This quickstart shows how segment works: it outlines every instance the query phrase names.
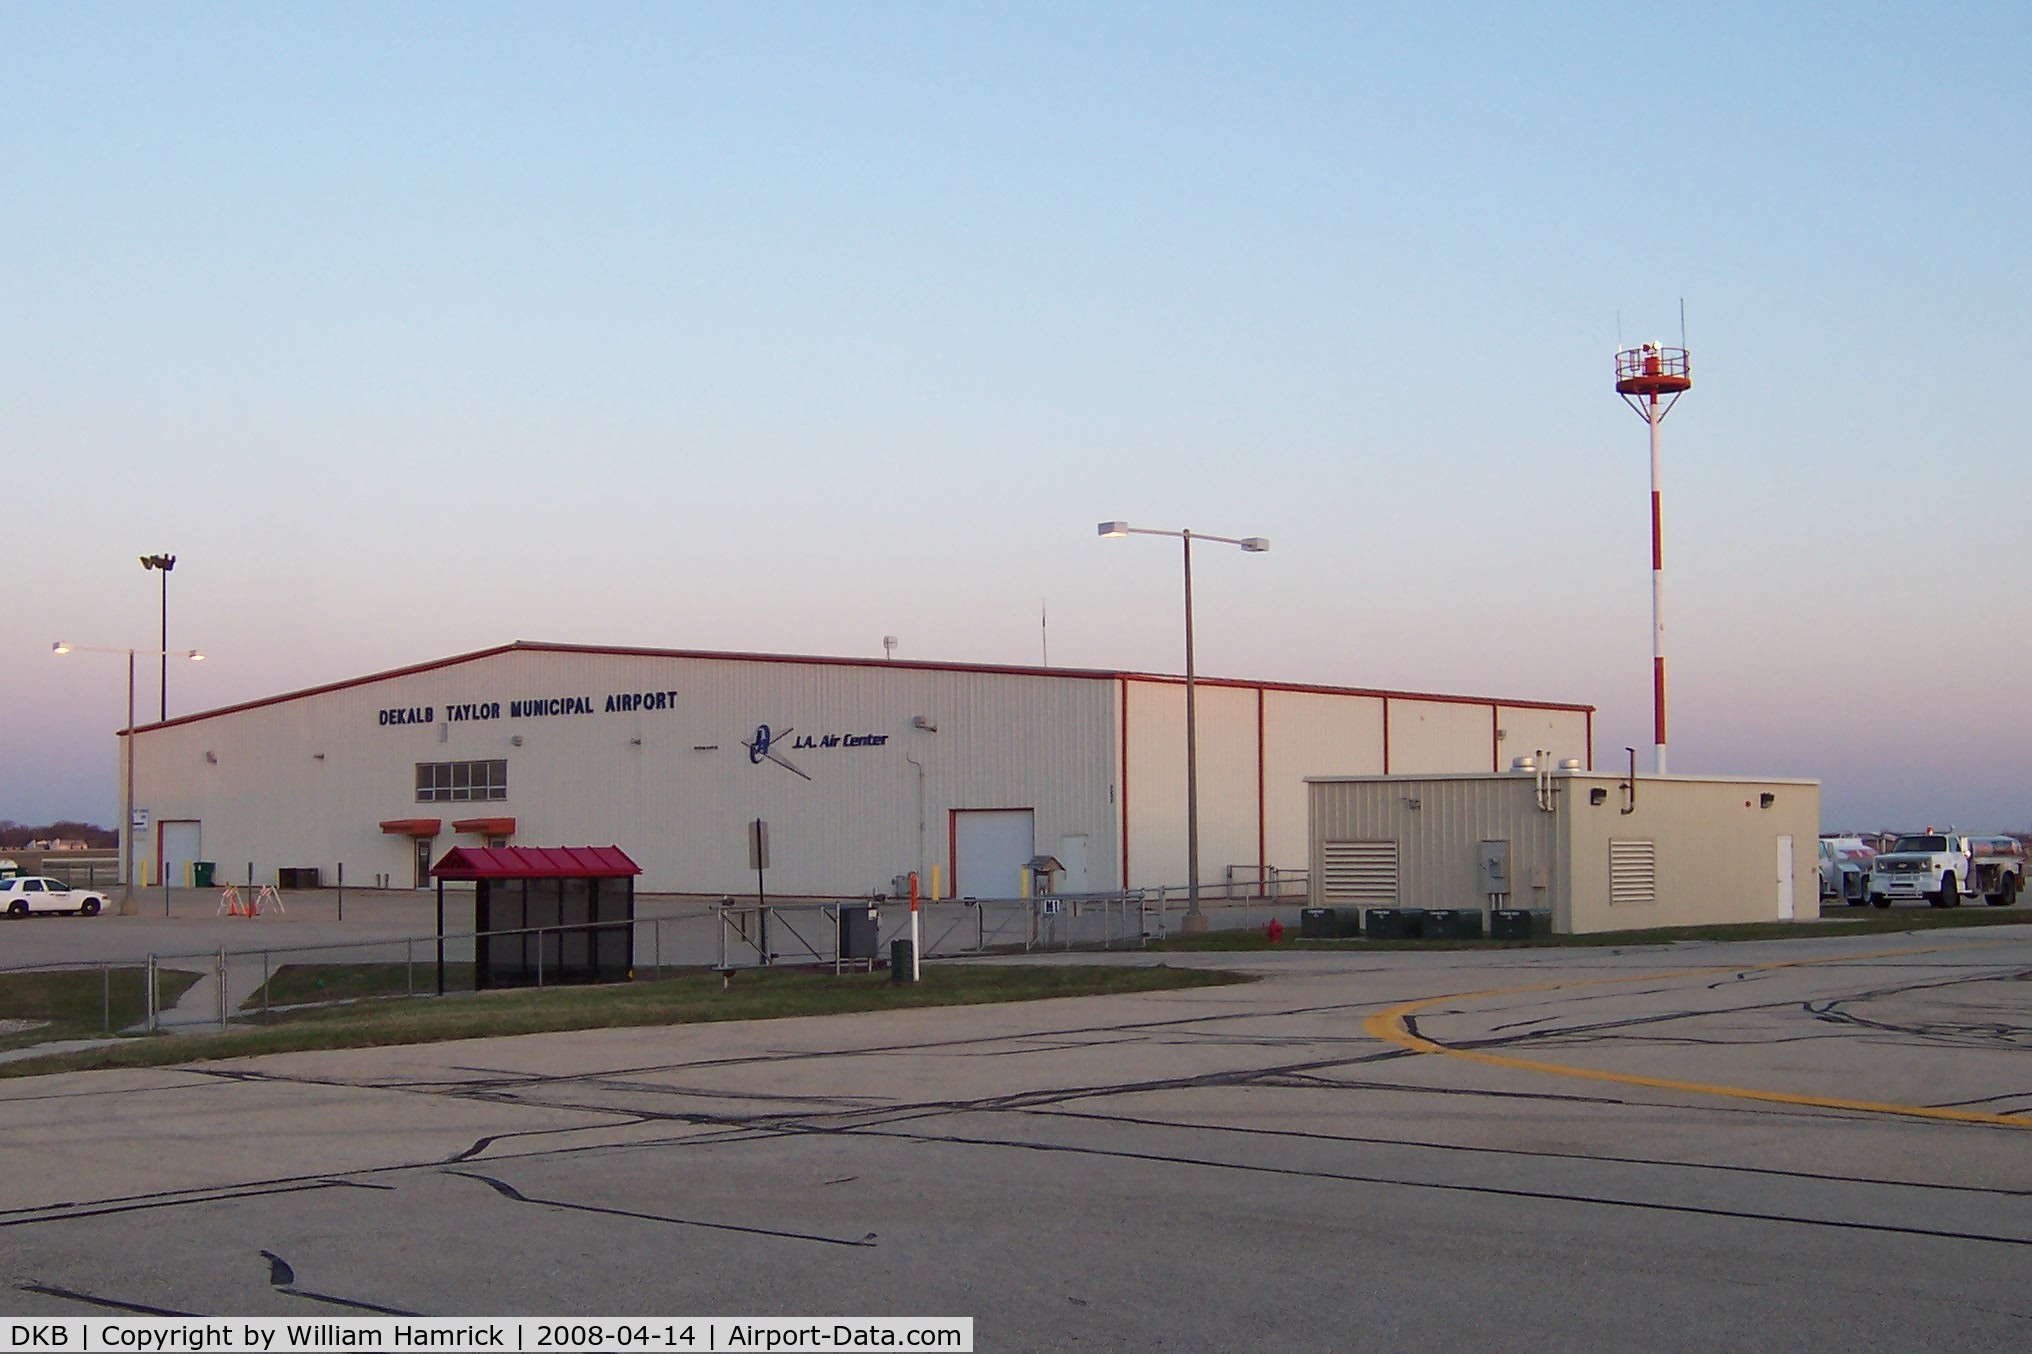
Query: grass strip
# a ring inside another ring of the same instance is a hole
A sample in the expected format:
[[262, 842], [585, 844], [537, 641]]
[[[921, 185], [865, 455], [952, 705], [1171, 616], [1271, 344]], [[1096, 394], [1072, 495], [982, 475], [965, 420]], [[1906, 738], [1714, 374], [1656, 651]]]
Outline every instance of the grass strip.
[[[146, 968], [142, 966], [0, 973], [0, 1022], [33, 1022], [27, 1028], [0, 1030], [0, 1049], [18, 1048], [59, 1039], [103, 1037], [141, 1022], [146, 1016]], [[199, 974], [158, 968], [158, 1009], [172, 1005], [199, 979]]]
[[1370, 940], [1363, 938], [1303, 939], [1287, 928], [1283, 940], [1273, 947], [1262, 928], [1216, 931], [1149, 942], [1146, 948], [1153, 951], [1208, 952], [1239, 952], [1291, 947], [1305, 949], [1422, 950], [1664, 945], [1680, 941], [1745, 941], [1905, 933], [2016, 924], [2032, 924], [2032, 910], [1964, 906], [1959, 909], [1860, 909], [1833, 913], [1819, 920], [1706, 925], [1535, 937], [1528, 940]]
[[[348, 964], [290, 964], [277, 968], [267, 982], [267, 1003], [275, 1006], [357, 999], [435, 995], [437, 972], [434, 958], [411, 965], [404, 963]], [[445, 972], [447, 992], [472, 993], [475, 966], [469, 962], [447, 962]], [[243, 1004], [242, 1011], [259, 1009], [264, 1003], [259, 990]]]
[[779, 1018], [1148, 992], [1251, 981], [1243, 975], [1214, 971], [1151, 967], [943, 964], [927, 967], [918, 984], [892, 985], [886, 973], [839, 974], [783, 969], [742, 971], [726, 982], [710, 971], [689, 972], [660, 981], [542, 990], [509, 990], [442, 998], [394, 998], [273, 1014], [272, 1024], [214, 1034], [171, 1036], [0, 1064], [0, 1077], [113, 1067], [152, 1066], [293, 1051], [384, 1046], [571, 1030]]

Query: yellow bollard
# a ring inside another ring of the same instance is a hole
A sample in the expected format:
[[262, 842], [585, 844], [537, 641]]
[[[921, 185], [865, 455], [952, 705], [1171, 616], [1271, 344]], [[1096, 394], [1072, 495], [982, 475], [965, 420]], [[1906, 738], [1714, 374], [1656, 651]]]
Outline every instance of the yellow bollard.
[[1020, 868], [1020, 896], [1025, 899], [1032, 897], [1032, 870], [1028, 865]]
[[941, 865], [934, 864], [931, 868], [931, 884], [930, 897], [935, 900], [944, 896], [941, 891]]

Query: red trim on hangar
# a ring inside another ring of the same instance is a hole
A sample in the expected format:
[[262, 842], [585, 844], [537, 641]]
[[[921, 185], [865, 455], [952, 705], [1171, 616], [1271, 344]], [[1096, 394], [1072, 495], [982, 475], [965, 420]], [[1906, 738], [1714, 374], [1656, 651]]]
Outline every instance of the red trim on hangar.
[[512, 836], [516, 829], [516, 820], [513, 816], [456, 820], [452, 824], [453, 832], [461, 834], [471, 834], [492, 837], [503, 837]]
[[[552, 653], [597, 656], [850, 667], [1091, 680], [1145, 681], [1178, 684], [1184, 680], [1180, 676], [1102, 670], [708, 651], [696, 651], [518, 641], [503, 645], [249, 701], [140, 726], [137, 732], [200, 722], [220, 716], [452, 668], [513, 653]], [[1490, 698], [1411, 692], [1387, 692], [1375, 689], [1199, 677], [1198, 685], [1288, 692], [1393, 697], [1459, 704], [1491, 704]], [[1516, 708], [1591, 712], [1594, 707], [1570, 703], [1512, 700], [1501, 703]]]
[[1129, 755], [1129, 732], [1130, 724], [1128, 683], [1122, 680], [1118, 684], [1121, 699], [1120, 736], [1121, 760], [1120, 793], [1121, 869], [1120, 887], [1125, 891], [1130, 888]]
[[617, 844], [603, 847], [454, 847], [431, 871], [438, 880], [560, 879], [613, 878], [636, 876], [643, 871]]
[[418, 837], [436, 837], [442, 830], [442, 820], [435, 818], [382, 820], [379, 825], [384, 834]]

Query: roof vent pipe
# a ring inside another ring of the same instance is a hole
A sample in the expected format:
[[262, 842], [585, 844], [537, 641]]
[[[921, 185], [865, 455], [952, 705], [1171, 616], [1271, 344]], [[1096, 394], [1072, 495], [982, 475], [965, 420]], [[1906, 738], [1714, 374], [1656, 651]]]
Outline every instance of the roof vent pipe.
[[1536, 774], [1537, 764], [1533, 757], [1527, 754], [1514, 757], [1511, 769], [1512, 773], [1519, 774]]

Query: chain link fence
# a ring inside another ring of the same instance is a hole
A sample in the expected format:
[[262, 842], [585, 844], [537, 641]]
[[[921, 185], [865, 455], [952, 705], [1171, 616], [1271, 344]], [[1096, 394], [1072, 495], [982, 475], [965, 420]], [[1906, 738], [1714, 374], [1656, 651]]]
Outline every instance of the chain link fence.
[[[478, 946], [517, 943], [516, 980], [491, 985], [545, 987], [578, 980], [588, 954], [612, 955], [593, 934], [619, 926], [633, 929], [631, 979], [653, 981], [708, 969], [726, 973], [775, 965], [867, 969], [888, 961], [892, 942], [911, 936], [908, 900], [878, 899], [758, 904], [731, 900], [675, 916], [639, 917], [630, 922], [526, 928], [477, 936], [468, 930], [298, 944], [235, 944], [199, 951], [150, 953], [144, 960], [0, 966], [0, 1054], [32, 1044], [179, 1030], [221, 1029], [295, 1010], [332, 1007], [349, 1001], [461, 994], [475, 991], [481, 974]], [[919, 902], [918, 935], [921, 959], [1138, 947], [1171, 934], [1184, 910], [1184, 889], [1163, 888], [1116, 893]], [[1258, 908], [1220, 907], [1222, 924], [1252, 926], [1290, 901], [1265, 891], [1252, 896]]]

